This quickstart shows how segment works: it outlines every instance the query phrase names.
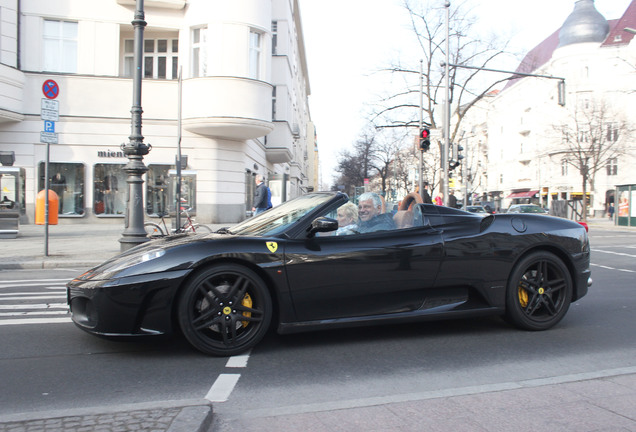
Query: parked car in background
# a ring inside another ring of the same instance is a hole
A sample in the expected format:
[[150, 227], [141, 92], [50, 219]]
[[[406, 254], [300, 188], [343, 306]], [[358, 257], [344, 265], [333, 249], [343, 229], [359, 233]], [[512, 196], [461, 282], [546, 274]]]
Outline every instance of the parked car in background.
[[540, 206], [535, 204], [513, 204], [508, 208], [507, 213], [526, 213], [545, 214], [549, 214], [548, 210], [547, 210]]
[[485, 201], [481, 201], [483, 202], [475, 202], [475, 205], [479, 205], [483, 207], [487, 213], [491, 214], [495, 214], [496, 212], [496, 207], [493, 202]]
[[465, 210], [472, 213], [488, 213], [484, 207], [480, 205], [468, 205]]

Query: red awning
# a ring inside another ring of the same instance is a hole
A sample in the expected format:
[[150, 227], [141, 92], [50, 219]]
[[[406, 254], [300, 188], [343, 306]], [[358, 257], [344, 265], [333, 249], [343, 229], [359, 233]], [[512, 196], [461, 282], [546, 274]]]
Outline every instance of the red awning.
[[506, 198], [508, 199], [523, 198], [531, 198], [539, 192], [539, 190], [531, 190], [533, 191], [517, 192], [512, 193]]

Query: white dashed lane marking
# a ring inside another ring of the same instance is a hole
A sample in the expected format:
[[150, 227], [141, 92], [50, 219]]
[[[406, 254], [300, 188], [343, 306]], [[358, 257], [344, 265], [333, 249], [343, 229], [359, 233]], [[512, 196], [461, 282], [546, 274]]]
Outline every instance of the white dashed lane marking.
[[[210, 389], [204, 399], [214, 402], [223, 402], [227, 401], [234, 388], [238, 382], [241, 375], [239, 374], [220, 374]], [[231, 368], [243, 368], [247, 367], [248, 359], [249, 361], [250, 351], [241, 355], [233, 356], [229, 358], [226, 364], [226, 367]]]

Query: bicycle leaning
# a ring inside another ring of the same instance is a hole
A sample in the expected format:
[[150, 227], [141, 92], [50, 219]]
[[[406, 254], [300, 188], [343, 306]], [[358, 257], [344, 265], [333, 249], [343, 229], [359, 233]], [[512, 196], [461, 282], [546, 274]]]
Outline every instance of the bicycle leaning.
[[189, 214], [188, 210], [192, 208], [185, 208], [181, 207], [181, 214], [185, 216], [185, 220], [182, 226], [174, 230], [168, 228], [166, 224], [165, 217], [169, 214], [165, 212], [158, 213], [158, 215], [161, 219], [161, 225], [154, 222], [148, 222], [144, 223], [144, 228], [147, 234], [147, 236], [153, 238], [166, 236], [170, 234], [191, 233], [211, 233], [212, 231], [208, 226], [196, 223], [192, 217]]

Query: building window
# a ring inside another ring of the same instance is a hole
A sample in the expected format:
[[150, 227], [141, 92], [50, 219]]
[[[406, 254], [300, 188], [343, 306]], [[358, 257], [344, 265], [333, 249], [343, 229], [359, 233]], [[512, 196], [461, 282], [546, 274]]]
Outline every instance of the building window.
[[276, 120], [276, 91], [277, 87], [275, 86], [273, 86], [272, 91], [272, 119], [273, 121]]
[[[166, 38], [156, 38], [154, 39], [145, 39], [143, 47], [143, 78], [168, 79], [178, 79], [178, 39]], [[126, 39], [124, 42], [124, 77], [132, 77], [135, 69], [134, 60], [134, 39]]]
[[278, 22], [276, 21], [272, 21], [272, 55], [276, 55], [277, 54], [277, 50], [278, 30]]
[[606, 167], [608, 176], [613, 176], [617, 175], [618, 166], [617, 159], [618, 158], [610, 158], [607, 163]]
[[168, 165], [149, 165], [147, 176], [147, 189], [146, 194], [147, 200], [146, 211], [148, 215], [157, 216], [161, 216], [168, 213], [169, 183], [169, 172], [172, 166]]
[[192, 30], [192, 77], [202, 77], [207, 76], [208, 67], [207, 66], [207, 26], [202, 28], [196, 28]]
[[78, 26], [77, 22], [73, 22], [54, 20], [44, 20], [43, 35], [43, 51], [44, 59], [43, 70], [50, 72], [77, 73], [77, 44]]
[[250, 43], [249, 50], [249, 77], [255, 79], [260, 79], [261, 68], [260, 65], [261, 61], [262, 41], [262, 35], [254, 30], [251, 30], [249, 39]]
[[617, 142], [619, 133], [617, 125], [610, 122], [607, 126], [607, 133], [606, 140], [609, 142]]
[[123, 170], [124, 164], [96, 164], [94, 167], [94, 177], [93, 181], [94, 191], [94, 201], [93, 210], [96, 215], [111, 216], [123, 216], [125, 211], [125, 201], [124, 199], [126, 191], [126, 175]]
[[[83, 164], [75, 163], [49, 163], [49, 189], [54, 191], [58, 196], [58, 214], [68, 216], [79, 216], [84, 215], [84, 182], [85, 168]], [[44, 190], [45, 186], [45, 162], [39, 164], [39, 190]]]
[[565, 177], [566, 176], [568, 175], [568, 164], [566, 159], [562, 159], [561, 164], [561, 175]]

